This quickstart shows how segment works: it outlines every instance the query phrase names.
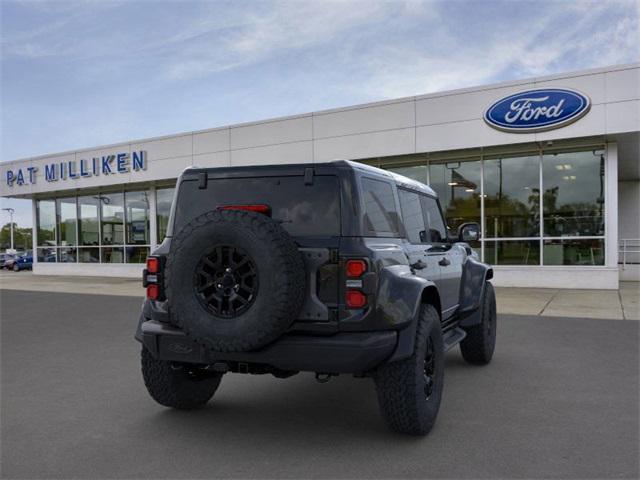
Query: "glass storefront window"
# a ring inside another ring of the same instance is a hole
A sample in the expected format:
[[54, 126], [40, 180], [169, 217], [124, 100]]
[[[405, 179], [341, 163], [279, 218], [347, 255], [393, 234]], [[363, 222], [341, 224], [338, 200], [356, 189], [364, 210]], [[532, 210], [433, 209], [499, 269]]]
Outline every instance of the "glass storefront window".
[[539, 155], [522, 157], [486, 159], [484, 163], [484, 190], [485, 236], [489, 238], [528, 237], [538, 237], [540, 233], [540, 205], [539, 200], [540, 182], [540, 176]]
[[101, 247], [101, 263], [124, 263], [124, 247]]
[[103, 245], [124, 245], [124, 197], [123, 193], [113, 193], [111, 194], [104, 194], [100, 195], [101, 215], [101, 236]]
[[65, 263], [75, 263], [77, 260], [77, 248], [62, 247], [57, 249], [58, 257], [58, 262]]
[[126, 263], [145, 263], [150, 250], [149, 247], [128, 246], [125, 248], [126, 252]]
[[545, 240], [543, 250], [543, 265], [604, 265], [604, 239], [562, 239], [560, 240]]
[[[485, 262], [497, 265], [540, 265], [542, 260], [543, 265], [604, 265], [604, 236], [605, 160], [602, 148], [594, 150], [551, 152], [545, 151], [513, 156], [487, 156], [479, 160], [445, 162], [433, 159], [429, 164], [404, 167], [389, 167], [393, 171], [425, 183], [427, 179], [438, 195], [452, 235], [455, 235], [458, 225], [467, 222], [481, 222], [481, 212], [484, 208], [483, 257]], [[410, 158], [420, 159], [414, 155], [399, 160], [408, 162]], [[601, 237], [590, 241], [581, 237]], [[543, 252], [539, 251], [541, 240], [544, 244]], [[471, 246], [477, 249], [481, 242]], [[483, 170], [483, 183], [479, 179]]]
[[446, 219], [454, 235], [458, 227], [461, 223], [471, 222], [480, 223], [481, 201], [480, 182], [481, 162], [479, 161], [453, 162], [430, 165], [429, 175], [432, 189], [437, 193]]
[[604, 155], [595, 150], [578, 152], [550, 154], [543, 154], [543, 200], [544, 236], [549, 237], [574, 236], [604, 236], [604, 172], [605, 166]]
[[144, 263], [150, 252], [150, 232], [151, 224], [148, 191], [132, 191], [74, 197], [63, 197], [55, 199], [38, 201], [37, 206], [38, 227], [40, 246], [49, 248], [38, 248], [37, 255], [40, 262], [123, 263]]
[[96, 263], [100, 262], [100, 255], [99, 248], [95, 247], [89, 248], [78, 248], [78, 261], [82, 263]]
[[57, 253], [56, 248], [50, 247], [45, 247], [43, 248], [38, 248], [36, 253], [37, 257], [37, 261], [41, 263], [53, 263], [57, 262]]
[[150, 237], [149, 228], [150, 228], [148, 192], [144, 191], [134, 191], [130, 192], [125, 192], [126, 230], [126, 241], [127, 245], [150, 245]]
[[77, 214], [76, 197], [70, 197], [68, 198], [60, 198], [56, 200], [57, 208], [57, 222], [59, 235], [58, 242], [59, 246], [72, 246], [76, 245], [77, 221]]
[[539, 240], [518, 240], [516, 241], [510, 240], [504, 241], [485, 241], [484, 253], [484, 261], [492, 265], [540, 265], [540, 245]]
[[429, 184], [428, 171], [427, 165], [418, 165], [414, 166], [398, 167], [389, 168], [388, 170], [415, 180], [424, 184], [427, 185]]
[[156, 204], [157, 238], [158, 243], [161, 243], [164, 239], [166, 234], [173, 197], [175, 189], [173, 188], [156, 189]]
[[56, 242], [56, 205], [54, 200], [39, 200], [37, 203], [37, 244], [43, 246], [55, 246]]
[[98, 215], [99, 203], [99, 196], [83, 196], [78, 198], [78, 219], [79, 241], [79, 245], [99, 245], [99, 219]]

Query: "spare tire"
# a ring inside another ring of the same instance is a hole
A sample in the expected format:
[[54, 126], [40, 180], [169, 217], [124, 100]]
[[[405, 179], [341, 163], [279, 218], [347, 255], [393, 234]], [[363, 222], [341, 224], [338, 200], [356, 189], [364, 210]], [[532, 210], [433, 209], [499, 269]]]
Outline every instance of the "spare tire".
[[218, 352], [235, 352], [252, 350], [268, 344], [282, 334], [297, 317], [304, 301], [306, 289], [304, 261], [295, 243], [283, 228], [268, 216], [254, 212], [237, 210], [216, 210], [204, 214], [191, 221], [173, 238], [165, 269], [165, 285], [171, 321], [198, 343]]

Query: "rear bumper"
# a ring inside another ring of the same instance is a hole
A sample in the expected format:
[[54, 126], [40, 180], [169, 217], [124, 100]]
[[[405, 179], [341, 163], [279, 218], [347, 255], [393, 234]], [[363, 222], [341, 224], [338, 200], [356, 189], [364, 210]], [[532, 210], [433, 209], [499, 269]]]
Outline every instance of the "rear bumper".
[[328, 336], [285, 334], [276, 341], [259, 350], [235, 353], [214, 352], [197, 344], [187, 337], [183, 331], [166, 324], [146, 319], [142, 317], [135, 337], [158, 359], [171, 361], [204, 364], [213, 364], [219, 362], [237, 362], [249, 364], [267, 365], [277, 369], [288, 371], [306, 371], [326, 373], [364, 373], [370, 371], [390, 357], [397, 345], [397, 331], [347, 332]]

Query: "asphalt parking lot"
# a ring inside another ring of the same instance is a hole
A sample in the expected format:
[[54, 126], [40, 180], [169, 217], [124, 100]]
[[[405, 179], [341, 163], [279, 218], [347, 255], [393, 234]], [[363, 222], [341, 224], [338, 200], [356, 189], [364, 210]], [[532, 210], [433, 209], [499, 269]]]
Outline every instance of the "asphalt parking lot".
[[128, 297], [0, 290], [2, 478], [337, 478], [639, 478], [639, 322], [501, 315], [496, 356], [490, 367], [465, 366], [456, 348], [447, 355], [446, 385], [440, 417], [434, 430], [427, 438], [410, 438], [388, 432], [379, 415], [372, 381], [343, 376], [318, 385], [311, 374], [302, 374], [283, 381], [269, 376], [227, 375], [209, 407], [193, 412], [170, 411], [155, 404], [146, 394], [139, 371], [139, 345], [132, 339], [141, 300]]

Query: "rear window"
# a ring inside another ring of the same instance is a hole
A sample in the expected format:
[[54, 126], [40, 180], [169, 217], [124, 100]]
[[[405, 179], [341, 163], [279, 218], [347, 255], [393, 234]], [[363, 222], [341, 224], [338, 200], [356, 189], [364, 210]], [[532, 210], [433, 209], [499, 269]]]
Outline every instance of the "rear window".
[[340, 190], [337, 176], [321, 176], [315, 175], [312, 185], [305, 185], [303, 176], [247, 178], [219, 179], [209, 179], [207, 189], [199, 189], [197, 180], [184, 181], [180, 186], [175, 214], [174, 234], [178, 232], [195, 217], [224, 205], [239, 204], [266, 204], [270, 206], [273, 219], [279, 222], [291, 236], [309, 236], [320, 237], [340, 235]]
[[392, 187], [390, 183], [365, 177], [362, 177], [362, 186], [365, 211], [364, 220], [366, 229], [371, 232], [388, 236], [398, 233], [398, 215], [396, 211], [395, 201]]

